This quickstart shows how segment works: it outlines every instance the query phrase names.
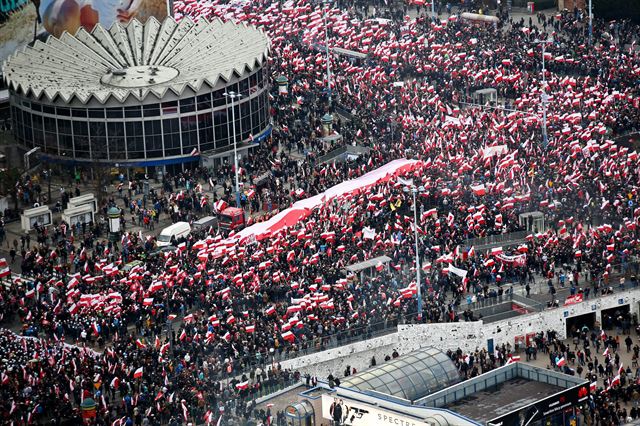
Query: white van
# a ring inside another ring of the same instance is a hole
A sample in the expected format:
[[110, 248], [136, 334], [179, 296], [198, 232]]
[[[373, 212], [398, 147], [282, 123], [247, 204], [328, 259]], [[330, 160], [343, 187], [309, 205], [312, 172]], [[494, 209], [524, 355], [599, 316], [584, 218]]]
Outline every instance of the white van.
[[186, 222], [178, 222], [174, 224], [163, 229], [159, 235], [157, 239], [157, 246], [162, 247], [170, 245], [172, 238], [178, 239], [182, 237], [186, 237], [190, 234], [191, 230], [191, 226]]

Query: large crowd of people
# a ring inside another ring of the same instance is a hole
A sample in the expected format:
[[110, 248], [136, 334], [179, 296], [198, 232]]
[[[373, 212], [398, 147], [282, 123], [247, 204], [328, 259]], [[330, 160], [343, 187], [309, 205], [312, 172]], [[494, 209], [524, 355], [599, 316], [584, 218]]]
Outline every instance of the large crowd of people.
[[[427, 13], [412, 14], [394, 5], [340, 2], [340, 7], [297, 2], [175, 2], [177, 19], [230, 19], [264, 27], [272, 42], [270, 71], [289, 77], [288, 95], [272, 90], [273, 135], [243, 161], [243, 207], [259, 222], [303, 199], [360, 176], [397, 159], [412, 158], [411, 167], [356, 192], [329, 199], [298, 222], [275, 233], [245, 241], [207, 228], [175, 242], [173, 250], [156, 250], [154, 236], [146, 235], [161, 218], [187, 222], [208, 214], [218, 200], [234, 205], [230, 164], [215, 170], [198, 169], [163, 177], [163, 187], [144, 196], [135, 182], [119, 184], [102, 206], [104, 217], [110, 204], [123, 207], [121, 240], [109, 241], [102, 226], [71, 227], [64, 223], [37, 230], [37, 236], [20, 246], [20, 278], [1, 271], [0, 322], [19, 332], [2, 331], [0, 420], [17, 424], [77, 421], [80, 403], [89, 397], [97, 402], [98, 424], [174, 424], [227, 422], [252, 416], [251, 396], [265, 384], [288, 383], [297, 373], [280, 369], [278, 361], [373, 334], [402, 322], [457, 322], [466, 297], [483, 298], [504, 284], [545, 280], [553, 299], [556, 284], [571, 287], [571, 293], [611, 291], [615, 271], [637, 286], [640, 164], [634, 146], [624, 136], [640, 127], [640, 58], [635, 47], [640, 28], [624, 21], [614, 24], [594, 20], [594, 47], [589, 46], [581, 14], [568, 12], [513, 21], [507, 15], [495, 26], [472, 25], [445, 11], [435, 22]], [[525, 243], [507, 250], [476, 251], [470, 240], [527, 229], [518, 214], [531, 211], [543, 212], [547, 230], [528, 230]], [[321, 140], [321, 116], [334, 112], [334, 128], [346, 142], [371, 148], [355, 160], [326, 164], [317, 159], [340, 144]], [[385, 255], [392, 259], [364, 276], [344, 273], [345, 266]], [[326, 13], [329, 46], [346, 49], [331, 55], [331, 91], [326, 86], [323, 19]], [[497, 102], [477, 105], [472, 94], [482, 88], [497, 88]], [[420, 283], [415, 282], [414, 211], [417, 218]], [[21, 182], [22, 193], [41, 192], [28, 182]], [[419, 285], [423, 299], [421, 313], [415, 300]], [[547, 38], [543, 76], [541, 41]], [[367, 53], [366, 59], [347, 55], [345, 51]], [[143, 226], [146, 232], [129, 232], [129, 225]], [[543, 136], [543, 109], [548, 143]], [[407, 184], [419, 192], [414, 198]]]

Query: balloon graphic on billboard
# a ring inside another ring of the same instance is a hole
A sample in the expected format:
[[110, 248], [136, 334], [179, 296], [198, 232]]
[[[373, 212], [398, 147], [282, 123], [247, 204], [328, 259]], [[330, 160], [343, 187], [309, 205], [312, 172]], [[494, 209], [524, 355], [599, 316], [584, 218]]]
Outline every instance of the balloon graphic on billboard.
[[60, 37], [65, 31], [74, 35], [81, 27], [90, 32], [98, 22], [105, 28], [109, 28], [113, 23], [118, 22], [125, 24], [134, 19], [144, 23], [153, 15], [160, 21], [164, 20], [170, 13], [168, 0], [0, 0], [0, 66], [9, 55], [37, 39], [44, 40], [50, 35]]

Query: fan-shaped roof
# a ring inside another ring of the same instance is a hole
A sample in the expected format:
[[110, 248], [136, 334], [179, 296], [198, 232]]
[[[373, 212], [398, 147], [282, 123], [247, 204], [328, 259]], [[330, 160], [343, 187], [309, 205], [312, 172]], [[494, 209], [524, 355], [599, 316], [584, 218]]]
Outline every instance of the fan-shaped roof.
[[458, 370], [450, 358], [444, 353], [436, 348], [428, 347], [413, 352], [362, 372], [341, 381], [340, 387], [364, 391], [373, 391], [414, 401], [427, 395], [445, 388], [460, 381]]
[[269, 49], [269, 39], [261, 30], [241, 24], [216, 20], [209, 23], [203, 20], [196, 23], [186, 17], [178, 23], [170, 17], [161, 23], [152, 17], [144, 25], [135, 20], [124, 26], [116, 22], [108, 30], [98, 24], [91, 33], [81, 28], [74, 37], [66, 32], [58, 39], [50, 36], [45, 43], [39, 41], [10, 57], [3, 65], [3, 72], [10, 89], [38, 98], [45, 96], [50, 102], [58, 97], [66, 102], [76, 98], [85, 104], [94, 98], [103, 104], [112, 97], [122, 102], [132, 95], [142, 102], [150, 92], [161, 99], [169, 89], [179, 96], [187, 86], [197, 93], [204, 83], [214, 88], [221, 79], [225, 82], [254, 70], [266, 61]]

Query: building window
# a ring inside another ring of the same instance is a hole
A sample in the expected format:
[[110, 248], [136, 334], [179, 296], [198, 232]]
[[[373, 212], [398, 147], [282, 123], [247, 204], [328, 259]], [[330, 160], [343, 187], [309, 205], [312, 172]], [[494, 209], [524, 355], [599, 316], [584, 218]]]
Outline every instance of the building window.
[[58, 140], [60, 155], [64, 155], [68, 158], [74, 158], [73, 133], [72, 134], [71, 122], [70, 120], [62, 119], [57, 119], [58, 131]]
[[126, 152], [124, 128], [124, 123], [119, 121], [112, 121], [107, 123], [107, 137], [109, 153], [109, 159], [115, 160], [124, 159], [126, 158]]
[[44, 145], [44, 131], [43, 120], [42, 116], [37, 114], [32, 114], [33, 130], [33, 134], [34, 146], [41, 147], [41, 149]]
[[195, 111], [195, 98], [191, 98], [181, 99], [180, 102], [180, 113], [183, 113], [182, 114], [191, 112]]
[[83, 121], [76, 120], [73, 123], [74, 144], [75, 150], [75, 156], [84, 159], [91, 158], [90, 153], [90, 143], [88, 129], [88, 123]]
[[225, 147], [229, 145], [229, 131], [227, 115], [227, 110], [214, 111], [214, 115], [215, 145], [217, 150]]
[[215, 143], [213, 135], [213, 121], [211, 113], [198, 114], [199, 143], [201, 151], [205, 152], [211, 150], [215, 149]]
[[245, 78], [239, 82], [239, 93], [244, 97], [248, 96], [249, 94], [249, 78]]
[[144, 117], [156, 117], [160, 115], [160, 108], [159, 104], [152, 104], [148, 105], [144, 105], [143, 107]]
[[145, 149], [141, 122], [126, 122], [125, 125], [126, 134], [127, 154], [129, 159], [140, 159], [144, 158], [144, 154]]
[[172, 115], [177, 113], [178, 111], [178, 102], [176, 101], [171, 101], [169, 102], [164, 102], [160, 105], [162, 105], [162, 114], [165, 115]]
[[45, 139], [43, 151], [48, 154], [58, 155], [57, 127], [55, 118], [49, 117], [43, 117], [44, 121]]
[[194, 148], [198, 149], [198, 129], [197, 116], [193, 115], [191, 116], [181, 117], [182, 152], [182, 154], [190, 154]]
[[159, 158], [163, 156], [163, 146], [162, 125], [160, 120], [155, 120], [151, 121], [144, 121], [145, 141], [144, 139], [147, 154], [147, 158]]
[[87, 116], [87, 109], [81, 109], [73, 108], [75, 109], [71, 109], [71, 115], [74, 117], [79, 117], [86, 118]]
[[242, 140], [246, 140], [251, 132], [252, 129], [251, 124], [250, 102], [251, 101], [247, 100], [240, 104], [241, 116], [241, 133], [238, 133], [238, 137], [242, 139]]
[[141, 108], [140, 106], [128, 106], [124, 108], [124, 116], [127, 118], [133, 118], [142, 117], [142, 113]]
[[104, 108], [92, 108], [88, 109], [89, 118], [103, 118], [105, 117], [105, 113]]
[[180, 131], [179, 122], [177, 118], [173, 119], [167, 119], [163, 120], [163, 130], [165, 150], [165, 155], [170, 156], [181, 155], [180, 136]]
[[211, 108], [211, 93], [207, 93], [202, 95], [197, 96], [197, 107], [198, 111], [203, 111], [210, 110]]
[[92, 158], [98, 160], [108, 160], [108, 148], [107, 144], [105, 122], [89, 122], [90, 138], [90, 149]]
[[34, 146], [33, 137], [33, 127], [31, 121], [31, 113], [26, 111], [22, 111], [23, 122], [24, 130], [24, 139], [27, 146], [31, 148]]
[[106, 110], [106, 114], [107, 118], [122, 118], [123, 116], [123, 112], [121, 107], [115, 107], [113, 108], [107, 108]]
[[226, 105], [226, 98], [224, 95], [225, 91], [226, 90], [223, 89], [215, 91], [212, 94], [212, 100], [213, 106], [214, 108], [224, 106]]

